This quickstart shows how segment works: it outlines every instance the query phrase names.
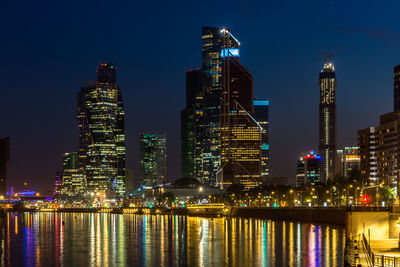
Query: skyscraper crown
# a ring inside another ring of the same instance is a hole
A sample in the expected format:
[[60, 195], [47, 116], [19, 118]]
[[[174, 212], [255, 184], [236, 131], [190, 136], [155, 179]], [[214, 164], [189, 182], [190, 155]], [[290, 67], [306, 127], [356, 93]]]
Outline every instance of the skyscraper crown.
[[115, 84], [116, 82], [116, 69], [113, 63], [100, 63], [99, 67], [97, 69], [97, 81], [100, 83], [104, 83]]

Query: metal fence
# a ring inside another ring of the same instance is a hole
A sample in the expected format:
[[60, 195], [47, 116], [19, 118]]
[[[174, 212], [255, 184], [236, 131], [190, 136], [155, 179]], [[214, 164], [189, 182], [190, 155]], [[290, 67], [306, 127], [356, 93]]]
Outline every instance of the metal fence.
[[364, 250], [367, 255], [367, 257], [371, 266], [392, 267], [400, 267], [400, 257], [388, 256], [382, 255], [378, 255], [374, 254], [364, 234], [363, 235], [363, 242]]

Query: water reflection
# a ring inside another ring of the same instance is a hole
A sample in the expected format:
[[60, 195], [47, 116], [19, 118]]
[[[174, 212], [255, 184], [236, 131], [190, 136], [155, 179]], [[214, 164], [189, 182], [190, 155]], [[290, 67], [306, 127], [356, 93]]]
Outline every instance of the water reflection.
[[0, 219], [0, 258], [2, 266], [174, 266], [340, 266], [343, 262], [344, 230], [332, 226], [295, 223], [266, 220], [231, 218], [216, 218], [212, 219], [195, 217], [152, 215], [84, 214], [62, 213], [8, 213], [6, 217]]

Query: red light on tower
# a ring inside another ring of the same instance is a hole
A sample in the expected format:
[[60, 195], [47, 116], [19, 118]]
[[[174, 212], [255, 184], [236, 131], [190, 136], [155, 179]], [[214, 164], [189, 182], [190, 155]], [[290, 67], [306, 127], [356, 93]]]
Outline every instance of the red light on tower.
[[367, 204], [370, 200], [369, 196], [368, 195], [364, 195], [362, 198], [362, 202], [365, 204]]

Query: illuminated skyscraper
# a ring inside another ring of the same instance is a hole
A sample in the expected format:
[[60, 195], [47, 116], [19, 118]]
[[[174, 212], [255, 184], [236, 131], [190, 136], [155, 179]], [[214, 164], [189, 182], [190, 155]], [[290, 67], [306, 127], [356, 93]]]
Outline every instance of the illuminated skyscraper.
[[228, 30], [220, 28], [210, 27], [202, 27], [202, 76], [203, 98], [203, 118], [204, 126], [202, 139], [203, 149], [202, 153], [203, 171], [201, 181], [208, 184], [216, 184], [216, 175], [221, 166], [221, 141], [220, 137], [221, 133], [220, 124], [220, 108], [222, 97], [222, 56], [227, 53], [229, 48], [230, 53], [237, 57], [239, 56], [239, 43]]
[[258, 122], [253, 118], [254, 114], [253, 101], [253, 78], [246, 68], [241, 64], [236, 56], [228, 50], [222, 55], [223, 85], [221, 108], [221, 169], [218, 175], [218, 184], [221, 186], [228, 186], [232, 184], [242, 184], [246, 189], [259, 185], [261, 182], [260, 176], [261, 172], [261, 140], [262, 128]]
[[62, 183], [63, 182], [62, 180], [63, 172], [57, 172], [55, 176], [54, 182], [53, 193], [54, 196], [58, 196], [61, 195]]
[[80, 173], [78, 173], [78, 156], [76, 151], [71, 153], [63, 153], [63, 167], [62, 178], [61, 195], [66, 196], [76, 196], [83, 193], [83, 180]]
[[155, 186], [166, 182], [166, 163], [167, 157], [166, 146], [167, 138], [165, 134], [143, 133], [140, 136], [140, 185], [148, 187]]
[[321, 157], [312, 150], [308, 153], [300, 157], [297, 164], [296, 175], [296, 186], [301, 186], [305, 184], [311, 184], [313, 185], [321, 182], [321, 169], [323, 161]]
[[186, 72], [186, 108], [181, 111], [181, 173], [183, 177], [195, 178], [201, 180], [202, 174], [202, 142], [201, 144], [203, 118], [202, 103], [203, 98], [201, 78], [202, 71], [198, 69]]
[[10, 138], [8, 137], [0, 139], [0, 194], [4, 197], [6, 196], [7, 188], [6, 184], [7, 180], [7, 171], [10, 158]]
[[268, 176], [270, 174], [269, 153], [269, 147], [270, 149], [269, 142], [269, 109], [270, 101], [267, 99], [254, 99], [253, 106], [254, 104], [254, 116], [255, 120], [259, 123], [262, 128], [262, 151], [261, 172], [261, 176], [264, 177]]
[[335, 69], [333, 64], [330, 60], [324, 63], [323, 69], [319, 75], [320, 94], [319, 117], [319, 151], [323, 160], [322, 175], [322, 183], [333, 179], [336, 173], [335, 169], [336, 165], [336, 86], [337, 88]]
[[89, 192], [105, 192], [109, 196], [123, 197], [125, 193], [125, 178], [126, 174], [125, 163], [125, 139], [124, 114], [123, 101], [121, 91], [116, 82], [116, 69], [112, 63], [101, 63], [97, 70], [97, 82], [93, 84], [83, 87], [78, 94], [78, 102], [77, 115], [79, 131], [78, 169], [80, 173], [83, 173], [83, 178]]

